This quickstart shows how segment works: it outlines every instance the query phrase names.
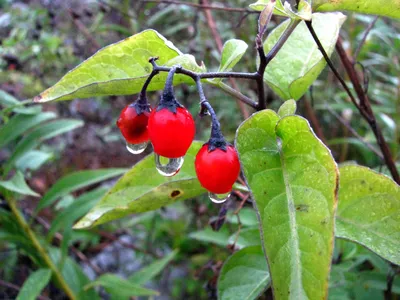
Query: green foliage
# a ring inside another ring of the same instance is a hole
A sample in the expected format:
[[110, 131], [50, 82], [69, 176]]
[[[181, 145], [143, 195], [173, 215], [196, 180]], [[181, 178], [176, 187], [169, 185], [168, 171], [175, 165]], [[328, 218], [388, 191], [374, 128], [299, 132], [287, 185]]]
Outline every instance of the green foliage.
[[278, 115], [282, 118], [286, 116], [293, 115], [296, 113], [297, 106], [296, 101], [295, 101], [292, 99], [285, 101], [280, 107], [278, 111]]
[[357, 242], [378, 254], [382, 257], [400, 266], [400, 254], [398, 250], [400, 246], [398, 235], [400, 231], [400, 188], [397, 184], [387, 177], [364, 167], [349, 165], [340, 168], [340, 176], [339, 202], [336, 220], [336, 236]]
[[74, 228], [85, 228], [94, 226], [120, 218], [129, 214], [149, 211], [154, 210], [177, 201], [188, 199], [199, 195], [206, 192], [201, 186], [195, 174], [194, 163], [195, 156], [203, 143], [201, 142], [193, 142], [185, 157], [185, 161], [179, 173], [171, 178], [165, 177], [157, 173], [155, 166], [154, 154], [150, 155], [137, 164], [121, 178], [115, 185], [95, 207], [74, 226]]
[[90, 289], [96, 286], [101, 286], [105, 288], [108, 293], [112, 295], [112, 299], [128, 299], [133, 296], [148, 296], [159, 295], [156, 291], [151, 290], [132, 283], [118, 276], [111, 274], [106, 274], [99, 276], [96, 280], [91, 282], [85, 286], [86, 290]]
[[[94, 96], [111, 95], [125, 95], [138, 93], [141, 89], [146, 79], [151, 72], [151, 65], [148, 58], [155, 57], [159, 57], [158, 64], [168, 66], [179, 64], [188, 69], [198, 72], [205, 72], [204, 66], [198, 66], [195, 60], [192, 56], [182, 54], [171, 42], [167, 40], [157, 32], [153, 30], [146, 30], [120, 42], [109, 46], [103, 49], [71, 71], [66, 75], [55, 85], [42, 93], [33, 100], [37, 102], [46, 102], [56, 100], [68, 100], [76, 98], [86, 98]], [[155, 77], [147, 90], [159, 90], [163, 88], [167, 74], [163, 73]], [[176, 76], [175, 80], [175, 84], [184, 83], [194, 83], [190, 78], [182, 76]]]
[[267, 287], [270, 283], [270, 277], [266, 261], [260, 246], [254, 246], [252, 247], [247, 247], [235, 253], [229, 258], [226, 261], [220, 273], [218, 284], [218, 299], [240, 300], [244, 299], [248, 300], [257, 298]]
[[[276, 56], [267, 67], [264, 76], [265, 81], [283, 100], [292, 99], [297, 100], [304, 94], [317, 78], [327, 64], [311, 35], [305, 23], [301, 22], [290, 36]], [[339, 35], [339, 31], [346, 17], [340, 13], [329, 13], [323, 14], [317, 13], [312, 15], [312, 24], [327, 54], [331, 55], [335, 47], [336, 41]], [[264, 44], [264, 49], [267, 53], [274, 46], [292, 21], [287, 20], [275, 28], [267, 38]]]
[[17, 300], [35, 300], [40, 294], [43, 288], [47, 285], [50, 280], [51, 276], [51, 271], [48, 269], [39, 269], [30, 275], [26, 281], [24, 283], [16, 299]]
[[236, 145], [239, 153], [244, 173], [260, 214], [260, 225], [266, 253], [269, 262], [276, 299], [301, 299], [311, 295], [323, 298], [327, 291], [327, 280], [329, 273], [333, 243], [334, 216], [338, 176], [337, 167], [328, 149], [315, 137], [306, 120], [298, 116], [290, 116], [280, 119], [276, 113], [270, 110], [265, 110], [253, 115], [240, 126], [237, 133]]
[[17, 172], [14, 176], [14, 177], [7, 181], [0, 181], [0, 186], [12, 192], [19, 193], [17, 194], [35, 196], [37, 197], [40, 196], [40, 195], [31, 189], [26, 183], [23, 175], [21, 172]]
[[126, 169], [100, 169], [94, 170], [80, 171], [73, 173], [67, 175], [57, 181], [47, 192], [39, 202], [36, 209], [38, 211], [50, 205], [63, 196], [69, 193], [94, 184], [114, 177], [122, 174], [126, 172]]
[[361, 13], [377, 15], [395, 18], [400, 18], [400, 13], [399, 6], [400, 4], [398, 0], [376, 0], [372, 1], [368, 0], [314, 0], [312, 3], [313, 8], [317, 11], [325, 12], [334, 11], [343, 11], [343, 10]]

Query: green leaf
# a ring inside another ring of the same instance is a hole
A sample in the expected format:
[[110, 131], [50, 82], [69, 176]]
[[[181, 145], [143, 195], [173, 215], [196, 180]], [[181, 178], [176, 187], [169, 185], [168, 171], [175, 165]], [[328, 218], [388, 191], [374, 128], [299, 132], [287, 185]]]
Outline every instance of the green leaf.
[[[206, 67], [197, 65], [192, 55], [183, 55], [171, 42], [167, 40], [157, 32], [153, 30], [146, 30], [102, 49], [68, 73], [56, 84], [42, 93], [33, 100], [36, 102], [46, 102], [56, 100], [68, 100], [76, 98], [85, 98], [97, 96], [114, 95], [125, 95], [138, 93], [141, 89], [146, 79], [153, 69], [148, 60], [152, 57], [159, 57], [158, 65], [163, 65], [180, 64], [185, 68], [198, 72], [204, 72]], [[148, 88], [149, 91], [160, 90], [164, 87], [167, 74], [163, 72], [154, 78]], [[193, 84], [193, 80], [186, 76], [178, 75], [174, 77], [174, 84], [186, 83]]]
[[72, 225], [75, 221], [84, 215], [103, 197], [107, 190], [104, 186], [94, 190], [86, 193], [79, 197], [70, 205], [64, 210], [56, 215], [51, 224], [48, 234], [48, 239], [54, 235], [59, 230], [67, 227]]
[[338, 176], [337, 167], [328, 149], [317, 138], [304, 118], [297, 116], [288, 116], [281, 119], [276, 113], [270, 110], [264, 110], [253, 115], [242, 124], [237, 131], [236, 144], [245, 176], [255, 202], [261, 223], [262, 238], [270, 267], [275, 299], [321, 299], [326, 298], [334, 237], [334, 217]]
[[229, 242], [230, 235], [227, 229], [228, 228], [223, 227], [218, 231], [213, 231], [209, 226], [205, 229], [190, 233], [189, 236], [191, 238], [202, 242], [211, 243], [224, 247], [228, 246], [228, 240]]
[[278, 114], [280, 117], [290, 116], [288, 115], [293, 115], [296, 113], [297, 105], [295, 100], [291, 99], [286, 101], [279, 107]]
[[[240, 220], [243, 226], [251, 227], [253, 226], [257, 226], [258, 224], [257, 214], [253, 208], [242, 208], [239, 213]], [[238, 220], [236, 216], [235, 215], [234, 216], [232, 211], [228, 213], [227, 217], [227, 221], [234, 224], [238, 224]]]
[[0, 105], [6, 108], [7, 110], [22, 114], [38, 114], [41, 110], [41, 106], [38, 106], [24, 107], [24, 104], [27, 104], [21, 102], [15, 98], [11, 95], [2, 90], [0, 90]]
[[364, 167], [352, 165], [348, 165], [340, 168], [340, 177], [339, 202], [336, 220], [336, 236], [356, 242], [366, 247], [377, 254], [395, 264], [400, 265], [400, 241], [399, 237], [400, 225], [400, 187], [393, 181], [389, 178]]
[[107, 274], [102, 275], [95, 280], [85, 286], [85, 291], [96, 286], [103, 286], [106, 290], [106, 291], [115, 296], [119, 299], [127, 299], [133, 296], [147, 296], [158, 295], [158, 292], [144, 288], [138, 285], [133, 284], [126, 280], [118, 276], [111, 274], [107, 273]]
[[[296, 28], [273, 60], [269, 63], [264, 74], [264, 80], [283, 100], [292, 99], [297, 100], [307, 91], [309, 87], [317, 78], [326, 65], [326, 62], [303, 21]], [[312, 21], [314, 29], [328, 55], [332, 54], [338, 37], [340, 28], [345, 20], [345, 16], [340, 13], [317, 13], [312, 15]], [[289, 25], [292, 20], [287, 20], [272, 31], [264, 43], [265, 53], [269, 52]]]
[[80, 171], [69, 174], [58, 180], [47, 192], [39, 202], [37, 206], [36, 211], [38, 211], [52, 204], [59, 198], [67, 194], [80, 189], [87, 186], [109, 179], [122, 174], [126, 172], [126, 169], [111, 169], [106, 169], [90, 170]]
[[260, 246], [251, 246], [243, 249], [235, 253], [227, 259], [221, 270], [217, 285], [218, 291], [218, 299], [223, 300], [247, 300], [256, 299], [267, 287], [270, 283], [270, 276], [269, 274], [266, 260]]
[[33, 150], [27, 152], [20, 157], [15, 163], [16, 167], [17, 168], [23, 172], [29, 169], [30, 170], [35, 170], [39, 169], [42, 165], [52, 157], [52, 154], [43, 151]]
[[248, 229], [243, 229], [239, 231], [239, 236], [236, 240], [236, 233], [232, 235], [229, 239], [228, 244], [232, 244], [236, 241], [236, 242], [235, 246], [239, 248], [240, 249], [250, 246], [261, 246], [260, 233], [260, 232], [259, 228], [246, 228]]
[[6, 146], [10, 142], [16, 139], [16, 138], [27, 130], [45, 121], [57, 117], [53, 112], [45, 112], [40, 114], [32, 115], [17, 115], [10, 119], [10, 121], [0, 128], [0, 148]]
[[16, 300], [35, 300], [40, 294], [42, 290], [48, 283], [51, 277], [51, 270], [47, 269], [40, 269], [35, 272], [31, 274], [27, 280], [24, 283], [22, 287], [17, 296]]
[[[248, 47], [247, 43], [241, 40], [235, 39], [231, 39], [225, 43], [222, 52], [220, 66], [218, 70], [218, 72], [226, 72], [231, 71], [234, 66], [238, 63], [246, 51]], [[219, 83], [222, 79], [218, 78], [214, 78], [216, 79], [210, 80], [214, 83]]]
[[[73, 260], [67, 256], [64, 261], [62, 265], [62, 274], [67, 283], [71, 288], [79, 300], [96, 300], [100, 299], [94, 290], [90, 290], [88, 291], [84, 290], [84, 287], [91, 282], [85, 274], [80, 266]], [[52, 247], [48, 248], [48, 252], [53, 261], [58, 265], [61, 265], [61, 261], [62, 257], [60, 249]]]
[[146, 283], [156, 276], [158, 274], [165, 269], [165, 268], [172, 260], [176, 255], [179, 252], [176, 250], [170, 253], [161, 259], [158, 260], [131, 275], [128, 279], [129, 282], [136, 285], [142, 285]]
[[52, 122], [49, 122], [36, 128], [31, 132], [22, 140], [18, 143], [13, 153], [7, 162], [6, 169], [5, 167], [7, 173], [10, 170], [15, 162], [24, 155], [26, 154], [26, 152], [36, 147], [41, 143], [46, 140], [54, 137], [61, 134], [68, 132], [77, 128], [83, 126], [83, 122], [79, 120], [67, 119], [60, 119]]
[[18, 171], [10, 180], [6, 181], [0, 181], [0, 186], [8, 190], [22, 195], [26, 195], [39, 197], [40, 195], [31, 189], [27, 184], [22, 173]]
[[400, 5], [398, 0], [349, 0], [313, 0], [312, 4], [313, 10], [322, 12], [337, 11], [349, 11], [361, 13], [377, 15], [395, 18], [400, 18], [400, 12], [399, 5]]
[[154, 159], [154, 153], [148, 156], [138, 163], [122, 177], [97, 205], [73, 227], [75, 228], [85, 228], [94, 226], [129, 215], [129, 214], [145, 212], [158, 209], [166, 205], [171, 204], [177, 201], [195, 197], [205, 192], [201, 186], [197, 178], [194, 167], [194, 160], [197, 153], [203, 144], [202, 142], [193, 142], [186, 155], [184, 164], [178, 174], [172, 177], [164, 177], [157, 172]]

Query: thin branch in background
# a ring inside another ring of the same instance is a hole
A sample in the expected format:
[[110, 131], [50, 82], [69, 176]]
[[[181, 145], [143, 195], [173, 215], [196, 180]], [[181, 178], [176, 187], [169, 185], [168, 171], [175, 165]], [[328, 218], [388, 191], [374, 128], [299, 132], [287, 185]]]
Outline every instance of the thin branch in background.
[[[221, 37], [219, 33], [214, 19], [209, 9], [205, 9], [204, 12], [207, 22], [208, 26], [210, 29], [213, 36], [219, 52], [221, 54], [223, 49], [223, 45]], [[246, 107], [245, 104], [238, 99], [237, 101], [237, 105], [238, 105], [244, 119], [246, 119], [250, 116], [249, 112]], [[229, 78], [230, 82], [234, 90], [239, 91], [239, 88], [236, 82], [233, 78]], [[202, 0], [205, 6], [210, 6], [208, 2], [208, 0]]]
[[73, 11], [69, 9], [68, 11], [73, 21], [73, 22], [78, 29], [85, 37], [90, 43], [91, 51], [94, 52], [101, 48], [99, 44], [86, 26], [74, 15]]
[[381, 150], [386, 164], [394, 180], [398, 184], [400, 184], [400, 176], [398, 172], [389, 147], [377, 122], [368, 97], [365, 92], [352, 62], [343, 47], [340, 36], [336, 44], [336, 49], [340, 57], [344, 67], [351, 81], [359, 99], [358, 103], [347, 85], [333, 64], [323, 47], [312, 26], [311, 21], [306, 21], [306, 24], [319, 49], [330, 67], [344, 88], [359, 112], [369, 124], [374, 134], [378, 144]]
[[320, 123], [312, 106], [306, 97], [303, 97], [306, 114], [311, 123], [316, 134], [319, 139], [320, 139], [325, 145], [327, 141], [324, 134]]
[[393, 298], [392, 292], [394, 280], [397, 275], [400, 274], [400, 267], [396, 265], [391, 263], [390, 266], [390, 268], [387, 277], [387, 288], [384, 293], [385, 297], [385, 300], [392, 300]]
[[365, 32], [357, 48], [354, 53], [353, 58], [354, 61], [357, 61], [357, 59], [362, 48], [365, 43], [366, 40], [370, 32], [376, 23], [379, 18], [379, 16], [376, 16], [373, 20], [369, 25], [365, 31]]
[[[4, 281], [0, 279], [0, 286], [1, 286], [12, 289], [16, 291], [20, 291], [21, 287], [18, 286], [14, 284]], [[40, 295], [36, 297], [40, 300], [50, 300], [50, 298]]]
[[219, 6], [210, 5], [206, 3], [203, 4], [199, 4], [181, 1], [169, 0], [141, 0], [142, 2], [147, 3], [159, 3], [159, 4], [163, 3], [167, 4], [184, 5], [207, 10], [217, 10], [231, 12], [236, 12], [241, 13], [245, 12], [251, 14], [257, 14], [260, 12], [245, 8], [233, 8], [229, 7]]
[[329, 112], [344, 126], [348, 129], [351, 134], [359, 140], [369, 149], [374, 153], [382, 160], [384, 160], [382, 153], [371, 144], [365, 140], [362, 136], [357, 133], [348, 122], [348, 121], [343, 118], [333, 110], [329, 104], [325, 104]]

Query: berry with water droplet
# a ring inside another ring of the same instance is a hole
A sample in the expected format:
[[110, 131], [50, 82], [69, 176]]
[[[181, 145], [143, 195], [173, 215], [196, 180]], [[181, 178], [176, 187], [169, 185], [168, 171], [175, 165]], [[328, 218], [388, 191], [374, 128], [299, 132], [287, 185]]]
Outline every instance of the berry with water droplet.
[[189, 111], [182, 107], [176, 107], [176, 113], [165, 107], [160, 109], [159, 107], [150, 114], [148, 126], [149, 136], [154, 148], [154, 152], [162, 156], [169, 158], [177, 158], [182, 157], [185, 155], [193, 140], [195, 135], [195, 123], [193, 118]]
[[227, 144], [221, 147], [210, 146], [209, 143], [203, 145], [197, 154], [195, 160], [195, 168], [198, 179], [203, 187], [213, 194], [225, 194], [230, 192], [240, 172], [240, 165], [236, 149], [231, 145]]
[[146, 105], [145, 107], [137, 103], [132, 104], [127, 106], [122, 110], [118, 120], [117, 125], [128, 144], [142, 144], [148, 141], [149, 137], [147, 127], [150, 114], [151, 110], [150, 106]]

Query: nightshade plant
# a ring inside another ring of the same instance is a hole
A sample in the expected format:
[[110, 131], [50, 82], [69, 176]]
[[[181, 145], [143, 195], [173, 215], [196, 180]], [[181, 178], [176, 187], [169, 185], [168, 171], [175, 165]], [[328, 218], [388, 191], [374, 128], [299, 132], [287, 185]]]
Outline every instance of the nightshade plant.
[[[222, 157], [234, 148], [221, 136], [220, 126], [213, 108], [205, 97], [203, 89], [204, 84], [219, 88], [258, 111], [239, 126], [234, 143], [238, 153], [242, 172], [258, 217], [258, 232], [260, 239], [237, 252], [226, 262], [220, 273], [218, 288], [219, 299], [254, 299], [271, 284], [275, 299], [327, 299], [335, 236], [363, 245], [391, 263], [393, 267], [400, 264], [400, 179], [389, 148], [377, 122], [366, 91], [362, 86], [353, 62], [343, 48], [339, 35], [345, 16], [339, 12], [344, 10], [400, 18], [400, 9], [398, 1], [339, 0], [299, 1], [293, 7], [286, 1], [260, 0], [249, 7], [260, 12], [258, 31], [255, 42], [258, 58], [256, 72], [233, 72], [232, 69], [245, 53], [247, 46], [243, 41], [231, 40], [225, 43], [219, 71], [208, 72], [203, 64], [198, 65], [191, 54], [183, 54], [155, 30], [146, 30], [122, 41], [104, 48], [67, 74], [56, 84], [35, 98], [37, 103], [107, 95], [124, 95], [140, 93], [138, 100], [126, 109], [134, 108], [135, 118], [150, 111], [146, 99], [146, 92], [164, 89], [159, 107], [152, 110], [148, 122], [149, 137], [157, 153], [144, 159], [123, 175], [98, 203], [75, 225], [76, 229], [93, 227], [131, 214], [154, 210], [179, 200], [189, 199], [205, 192], [203, 186], [210, 189], [204, 182], [198, 182], [194, 166], [196, 154], [204, 147], [202, 142], [192, 142], [194, 131], [193, 119], [180, 122], [171, 132], [155, 119], [159, 113], [162, 118], [178, 118], [178, 114], [187, 112], [175, 99], [172, 86], [184, 83], [197, 86], [199, 93], [200, 113], [203, 117], [212, 116], [212, 130], [207, 152], [220, 151]], [[358, 111], [371, 127], [393, 180], [368, 168], [351, 164], [337, 165], [327, 147], [316, 136], [306, 119], [296, 114], [296, 100], [300, 99], [316, 79], [327, 63], [340, 82]], [[257, 102], [232, 89], [222, 81], [227, 78], [238, 78], [252, 80], [257, 84], [258, 96]], [[278, 112], [266, 108], [265, 83], [285, 101]], [[124, 111], [118, 124], [132, 152], [141, 152], [148, 138], [134, 140], [124, 131]], [[350, 89], [330, 59], [335, 47], [354, 89]], [[288, 18], [264, 38], [272, 14]], [[170, 179], [157, 174], [156, 167], [167, 168], [174, 162], [172, 170], [162, 171], [166, 175], [176, 175]], [[168, 165], [161, 164], [159, 155], [170, 158]], [[387, 288], [389, 295], [394, 276], [390, 276]], [[48, 204], [43, 197], [38, 208]], [[184, 140], [179, 140], [181, 127], [184, 132]], [[179, 151], [170, 147], [183, 146]], [[140, 150], [130, 144], [140, 144]], [[137, 132], [143, 134], [144, 126]], [[163, 137], [173, 145], [168, 145]]]

